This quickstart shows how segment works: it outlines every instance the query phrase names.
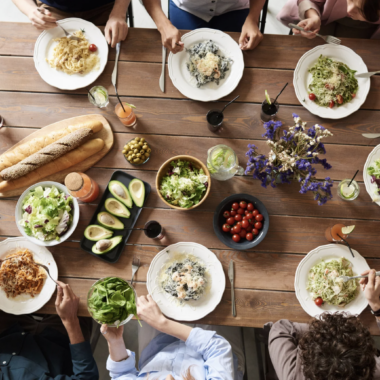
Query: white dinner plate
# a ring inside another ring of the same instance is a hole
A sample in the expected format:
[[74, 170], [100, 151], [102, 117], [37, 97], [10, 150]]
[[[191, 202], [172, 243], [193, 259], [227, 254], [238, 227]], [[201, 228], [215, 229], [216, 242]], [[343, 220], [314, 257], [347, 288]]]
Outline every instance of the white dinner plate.
[[317, 61], [320, 55], [323, 55], [346, 64], [350, 69], [355, 70], [359, 73], [369, 72], [362, 58], [351, 49], [345, 46], [325, 44], [318, 46], [304, 54], [299, 60], [295, 70], [293, 82], [296, 95], [301, 104], [312, 113], [323, 118], [334, 119], [340, 119], [346, 117], [355, 112], [360, 108], [365, 101], [370, 89], [370, 78], [357, 78], [358, 82], [358, 91], [355, 98], [349, 102], [341, 106], [332, 108], [319, 106], [313, 101], [308, 98], [308, 86], [312, 79], [312, 74], [308, 71]]
[[[21, 294], [13, 298], [7, 298], [6, 293], [0, 288], [0, 309], [9, 314], [20, 315], [34, 313], [43, 307], [51, 298], [56, 288], [56, 284], [46, 274], [47, 278], [46, 278], [41, 292], [33, 297], [28, 294]], [[0, 242], [0, 259], [4, 259], [7, 254], [11, 251], [18, 248], [28, 248], [33, 254], [34, 260], [38, 263], [43, 264], [47, 266], [52, 277], [56, 280], [58, 279], [58, 269], [53, 256], [46, 247], [42, 247], [34, 244], [25, 237], [18, 237], [16, 238], [10, 238]]]
[[[375, 191], [379, 189], [376, 184], [371, 182], [371, 176], [367, 173], [367, 169], [368, 167], [373, 165], [375, 161], [376, 160], [380, 159], [380, 145], [377, 145], [372, 151], [369, 155], [364, 166], [363, 172], [363, 176], [366, 189], [367, 193], [369, 194], [372, 199], [374, 199], [375, 193]], [[380, 200], [376, 201], [374, 202], [377, 203], [380, 207]]]
[[181, 39], [186, 48], [190, 48], [195, 44], [208, 40], [212, 40], [219, 47], [220, 51], [226, 58], [230, 58], [233, 62], [229, 63], [229, 68], [224, 79], [220, 80], [219, 86], [214, 81], [206, 84], [197, 89], [195, 78], [191, 76], [187, 68], [186, 64], [189, 60], [189, 54], [185, 49], [181, 52], [175, 54], [169, 53], [168, 64], [169, 75], [174, 85], [182, 94], [191, 99], [205, 102], [217, 100], [230, 94], [238, 85], [242, 77], [244, 69], [244, 61], [243, 54], [237, 43], [227, 34], [217, 30], [205, 28], [201, 28], [183, 35]]
[[100, 75], [103, 71], [107, 63], [108, 57], [108, 44], [101, 30], [92, 23], [79, 18], [68, 18], [57, 22], [68, 32], [72, 33], [81, 29], [85, 29], [85, 35], [90, 44], [95, 44], [98, 49], [94, 54], [97, 54], [100, 60], [98, 70], [95, 69], [85, 74], [77, 74], [69, 75], [61, 71], [51, 67], [46, 60], [52, 58], [54, 46], [58, 43], [53, 40], [65, 36], [61, 28], [59, 27], [43, 31], [36, 41], [34, 52], [34, 58], [35, 66], [42, 79], [51, 86], [65, 90], [73, 90], [85, 87], [93, 83]]
[[[221, 301], [225, 288], [226, 283], [223, 268], [220, 262], [213, 252], [200, 244], [189, 242], [182, 242], [169, 246], [157, 254], [151, 262], [147, 276], [147, 288], [149, 293], [157, 303], [164, 314], [168, 317], [176, 320], [185, 321], [195, 321], [204, 317], [214, 310]], [[164, 266], [178, 255], [184, 255], [189, 254], [197, 257], [204, 263], [208, 270], [207, 278], [209, 283], [203, 296], [198, 300], [185, 301], [182, 305], [170, 295], [163, 290], [159, 282], [159, 278]]]
[[367, 307], [368, 303], [362, 291], [358, 289], [358, 295], [354, 300], [344, 307], [339, 307], [325, 303], [320, 307], [315, 304], [308, 290], [306, 290], [309, 272], [312, 267], [322, 261], [329, 261], [333, 259], [345, 258], [352, 264], [354, 275], [359, 275], [366, 270], [370, 269], [365, 259], [355, 250], [353, 250], [355, 257], [353, 258], [348, 248], [348, 247], [338, 244], [330, 244], [328, 245], [321, 246], [309, 252], [305, 258], [300, 263], [297, 268], [295, 278], [295, 289], [297, 298], [305, 312], [314, 317], [326, 311], [330, 312], [343, 311], [351, 313], [353, 315], [358, 315]]

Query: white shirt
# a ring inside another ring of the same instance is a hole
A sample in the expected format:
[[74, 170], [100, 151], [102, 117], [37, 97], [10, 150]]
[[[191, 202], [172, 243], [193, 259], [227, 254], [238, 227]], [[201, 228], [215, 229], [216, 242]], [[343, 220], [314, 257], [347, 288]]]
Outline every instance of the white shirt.
[[174, 4], [179, 8], [196, 16], [202, 19], [208, 23], [212, 17], [221, 15], [222, 14], [233, 11], [238, 10], [250, 8], [250, 0], [173, 0]]

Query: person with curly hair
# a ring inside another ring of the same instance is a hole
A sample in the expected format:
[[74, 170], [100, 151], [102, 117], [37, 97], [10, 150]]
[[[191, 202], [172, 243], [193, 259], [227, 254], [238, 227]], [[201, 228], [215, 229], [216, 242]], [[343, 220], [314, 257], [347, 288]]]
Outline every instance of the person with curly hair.
[[[358, 317], [342, 312], [332, 314], [325, 312], [308, 324], [292, 322], [288, 320], [280, 320], [272, 325], [269, 335], [269, 351], [271, 360], [279, 380], [365, 380], [380, 379], [380, 359], [374, 342], [367, 327], [362, 324]], [[361, 279], [360, 284], [372, 312], [376, 317], [377, 323], [380, 329], [380, 277], [375, 277], [375, 270], [371, 269], [362, 274], [369, 274], [368, 279]]]

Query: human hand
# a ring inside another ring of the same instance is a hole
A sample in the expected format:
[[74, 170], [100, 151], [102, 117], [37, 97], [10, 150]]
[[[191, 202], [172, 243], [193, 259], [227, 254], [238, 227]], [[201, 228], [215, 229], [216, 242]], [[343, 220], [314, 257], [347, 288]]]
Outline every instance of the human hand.
[[300, 35], [306, 38], [311, 39], [315, 38], [317, 33], [319, 32], [321, 24], [321, 20], [320, 17], [317, 12], [313, 9], [309, 9], [309, 10], [305, 12], [306, 19], [303, 20], [298, 23], [298, 27], [299, 26], [303, 28], [307, 31], [309, 31], [312, 33], [303, 32], [305, 31], [300, 31], [296, 29], [292, 29], [294, 35]]
[[170, 22], [161, 28], [159, 30], [161, 34], [162, 41], [162, 45], [174, 54], [183, 50], [184, 48], [184, 44], [181, 40], [181, 36], [180, 33], [177, 28], [175, 28]]
[[57, 281], [59, 285], [57, 289], [57, 295], [55, 304], [57, 313], [60, 317], [64, 325], [68, 325], [79, 322], [77, 316], [79, 305], [80, 298], [76, 296], [69, 285], [59, 281]]
[[110, 327], [105, 324], [103, 324], [100, 330], [105, 339], [111, 344], [117, 341], [122, 340], [123, 340], [123, 331], [124, 327], [123, 326], [115, 327]]
[[142, 296], [138, 297], [137, 302], [137, 313], [139, 318], [158, 330], [161, 331], [162, 327], [167, 320], [165, 316], [162, 313], [157, 304], [150, 295], [146, 296]]
[[53, 28], [57, 27], [56, 18], [54, 18], [48, 10], [44, 8], [42, 8], [34, 7], [31, 12], [27, 14], [28, 17], [31, 21], [32, 25], [33, 25], [39, 30], [44, 30]]
[[239, 47], [243, 50], [251, 50], [255, 48], [263, 39], [263, 36], [258, 27], [258, 23], [251, 18], [247, 17], [247, 18], [242, 28], [242, 31], [239, 40]]
[[108, 43], [113, 49], [119, 41], [123, 41], [126, 39], [128, 32], [128, 26], [125, 17], [115, 16], [111, 13], [109, 18], [105, 27], [105, 36]]
[[362, 276], [368, 274], [368, 278], [360, 279], [360, 285], [368, 302], [371, 309], [375, 311], [380, 310], [380, 277], [375, 275], [376, 271], [373, 269], [361, 273]]

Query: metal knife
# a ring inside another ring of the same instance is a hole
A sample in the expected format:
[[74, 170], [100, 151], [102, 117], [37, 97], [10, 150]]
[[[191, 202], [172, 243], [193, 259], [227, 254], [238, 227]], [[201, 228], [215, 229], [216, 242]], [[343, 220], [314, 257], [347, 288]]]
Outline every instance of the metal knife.
[[370, 139], [378, 138], [380, 137], [380, 133], [365, 133], [367, 134], [362, 134], [362, 136]]
[[163, 45], [162, 48], [162, 70], [161, 75], [159, 81], [159, 85], [162, 92], [165, 92], [165, 73], [166, 55], [166, 49]]
[[236, 316], [236, 309], [235, 300], [234, 281], [234, 264], [233, 260], [231, 260], [229, 266], [228, 272], [228, 276], [230, 280], [231, 284], [231, 290], [232, 308], [232, 314], [235, 318]]
[[115, 64], [113, 72], [111, 78], [112, 84], [114, 85], [116, 93], [117, 93], [116, 85], [117, 83], [117, 72], [118, 62], [120, 51], [121, 44], [119, 41], [116, 46], [116, 53]]

